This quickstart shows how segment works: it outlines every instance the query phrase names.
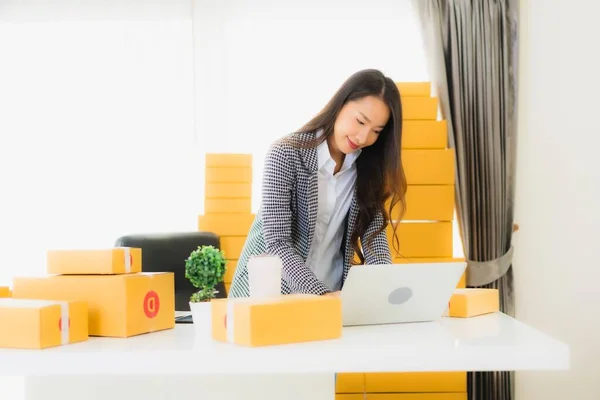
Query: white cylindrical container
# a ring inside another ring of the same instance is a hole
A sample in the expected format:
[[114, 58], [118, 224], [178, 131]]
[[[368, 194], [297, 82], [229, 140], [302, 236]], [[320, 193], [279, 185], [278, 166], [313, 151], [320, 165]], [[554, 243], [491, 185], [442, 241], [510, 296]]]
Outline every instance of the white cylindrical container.
[[247, 265], [248, 272], [250, 297], [275, 297], [281, 295], [282, 263], [279, 256], [263, 255], [251, 256]]

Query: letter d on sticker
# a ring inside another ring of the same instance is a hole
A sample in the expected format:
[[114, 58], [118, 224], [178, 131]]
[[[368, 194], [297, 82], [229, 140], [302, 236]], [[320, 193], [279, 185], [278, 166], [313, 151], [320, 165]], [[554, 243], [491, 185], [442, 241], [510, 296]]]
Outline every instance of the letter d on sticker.
[[160, 302], [158, 294], [154, 291], [150, 291], [145, 295], [144, 302], [144, 312], [147, 317], [151, 319], [155, 317], [158, 313], [160, 308]]

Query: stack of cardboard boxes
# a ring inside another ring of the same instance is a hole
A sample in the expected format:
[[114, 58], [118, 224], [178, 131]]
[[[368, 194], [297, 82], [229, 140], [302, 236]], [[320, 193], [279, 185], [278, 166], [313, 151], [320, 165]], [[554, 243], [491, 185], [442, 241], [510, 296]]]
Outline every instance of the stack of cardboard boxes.
[[0, 298], [7, 298], [12, 297], [12, 292], [9, 287], [6, 287], [0, 286]]
[[[394, 251], [393, 224], [388, 224], [387, 233], [394, 264], [411, 263], [465, 261], [453, 257], [453, 221], [455, 206], [455, 150], [448, 148], [447, 121], [438, 119], [438, 99], [431, 96], [431, 86], [429, 82], [397, 83], [403, 102], [403, 137], [401, 154], [407, 181], [406, 209], [401, 221], [396, 209], [390, 218], [397, 223], [396, 231], [399, 242], [399, 252]], [[363, 373], [339, 374], [336, 387], [336, 399], [341, 400], [351, 400], [367, 392], [372, 399], [381, 396], [393, 396], [418, 400], [433, 399], [462, 400], [467, 398], [467, 382], [466, 371], [431, 373]], [[464, 275], [457, 288], [463, 288], [465, 284]]]
[[[141, 248], [119, 248], [92, 250], [52, 250], [47, 252], [47, 275], [39, 277], [17, 277], [13, 279], [12, 299], [4, 299], [0, 303], [0, 318], [3, 322], [0, 332], [0, 347], [41, 348], [87, 340], [88, 336], [119, 337], [123, 338], [156, 331], [173, 328], [175, 323], [174, 288], [174, 273], [142, 273]], [[30, 337], [27, 341], [18, 341], [18, 334]]]
[[252, 156], [247, 154], [208, 153], [206, 157], [205, 168], [205, 205], [204, 214], [198, 217], [198, 230], [212, 232], [219, 236], [221, 248], [227, 260], [226, 273], [224, 279], [226, 290], [228, 291], [239, 258], [246, 240], [248, 232], [255, 216], [251, 211], [252, 183]]

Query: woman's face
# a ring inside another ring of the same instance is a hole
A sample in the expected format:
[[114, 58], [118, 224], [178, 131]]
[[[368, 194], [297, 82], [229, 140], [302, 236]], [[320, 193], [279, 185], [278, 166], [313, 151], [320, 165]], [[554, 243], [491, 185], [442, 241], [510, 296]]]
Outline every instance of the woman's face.
[[375, 143], [381, 131], [386, 124], [390, 116], [390, 112], [387, 106], [380, 98], [372, 96], [368, 96], [357, 100], [346, 103], [340, 111], [334, 125], [334, 143], [338, 150], [345, 154], [349, 154], [359, 149], [367, 147]]

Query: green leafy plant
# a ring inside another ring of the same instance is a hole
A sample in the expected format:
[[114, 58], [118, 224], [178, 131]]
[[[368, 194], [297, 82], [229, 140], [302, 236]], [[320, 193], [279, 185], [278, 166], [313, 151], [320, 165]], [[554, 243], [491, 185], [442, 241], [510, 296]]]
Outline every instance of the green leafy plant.
[[218, 292], [215, 288], [217, 284], [223, 281], [226, 268], [226, 262], [224, 252], [212, 246], [204, 245], [191, 252], [185, 263], [185, 276], [199, 291], [193, 294], [190, 299], [191, 302], [205, 302], [215, 298]]

